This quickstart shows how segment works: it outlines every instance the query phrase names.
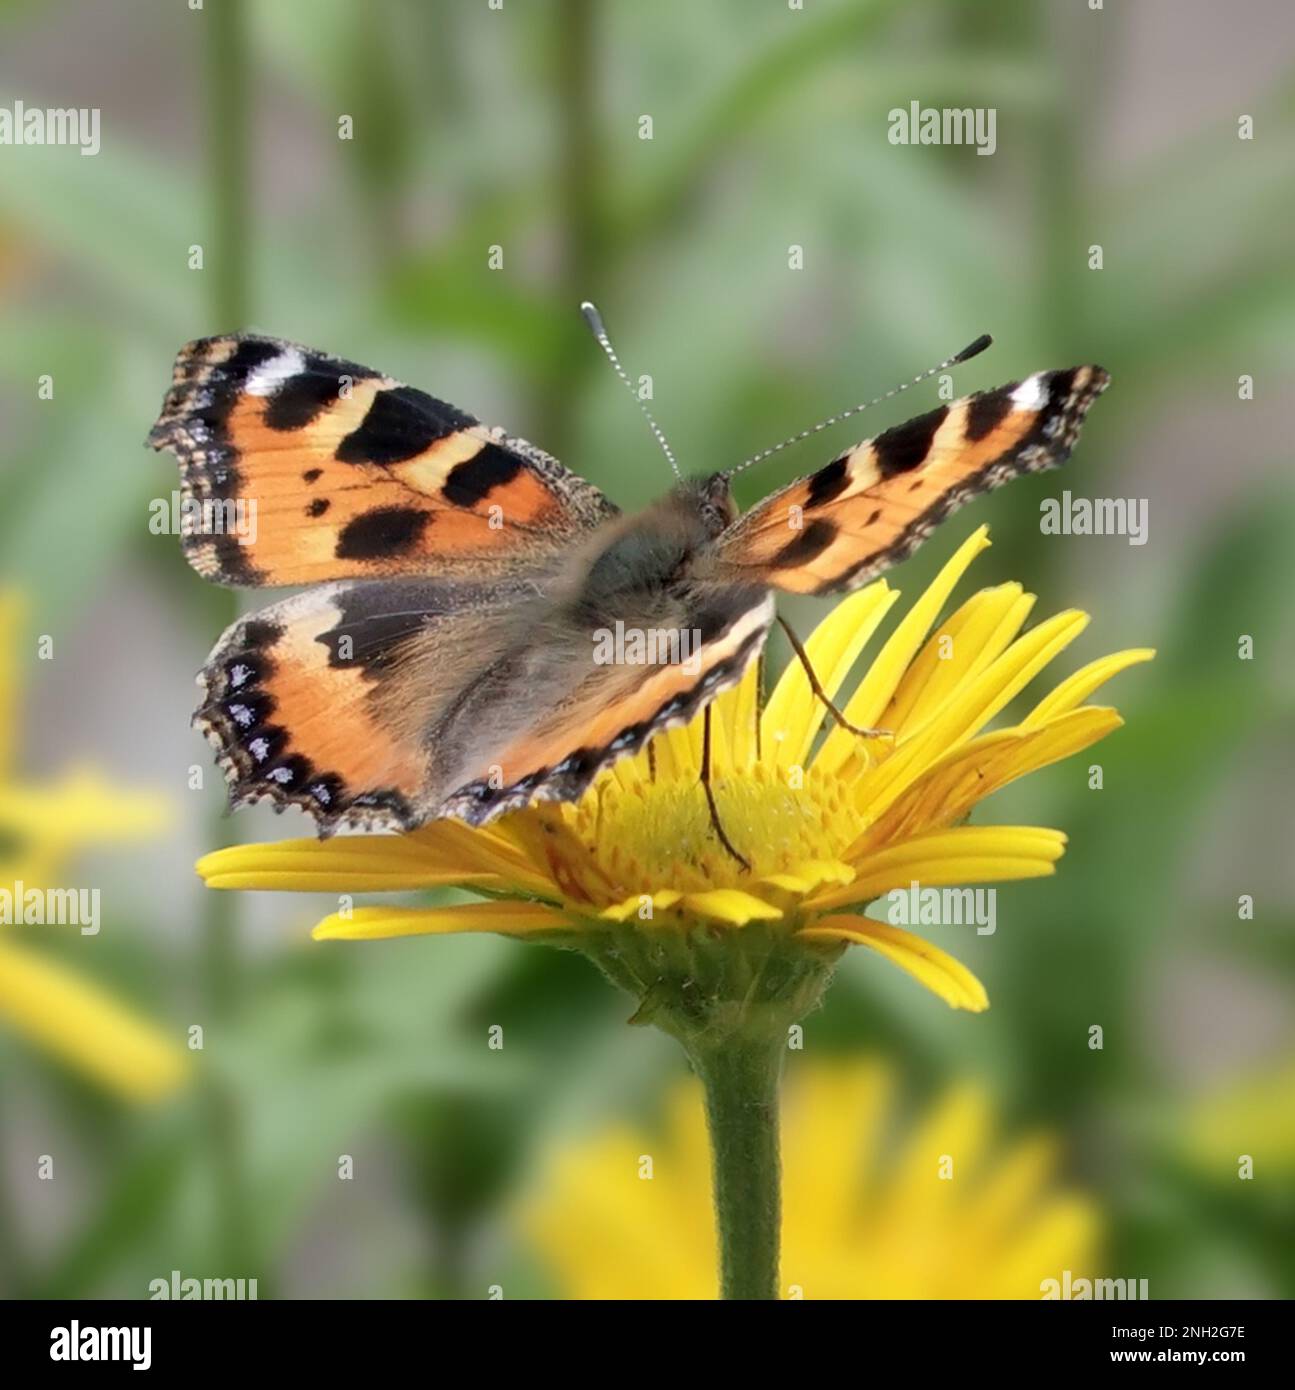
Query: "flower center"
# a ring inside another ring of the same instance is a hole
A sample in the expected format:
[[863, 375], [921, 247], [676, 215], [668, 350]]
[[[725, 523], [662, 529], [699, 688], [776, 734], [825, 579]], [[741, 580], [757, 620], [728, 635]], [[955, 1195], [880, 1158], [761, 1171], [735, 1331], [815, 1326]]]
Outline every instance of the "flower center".
[[784, 771], [759, 765], [738, 774], [717, 774], [711, 783], [719, 818], [731, 843], [751, 864], [750, 874], [726, 851], [715, 830], [703, 785], [673, 777], [628, 788], [611, 777], [578, 806], [574, 830], [605, 877], [625, 894], [671, 888], [686, 892], [728, 887], [743, 888], [770, 874], [793, 872], [801, 863], [838, 857], [861, 832], [864, 822], [837, 777], [805, 773], [803, 785], [794, 785]]

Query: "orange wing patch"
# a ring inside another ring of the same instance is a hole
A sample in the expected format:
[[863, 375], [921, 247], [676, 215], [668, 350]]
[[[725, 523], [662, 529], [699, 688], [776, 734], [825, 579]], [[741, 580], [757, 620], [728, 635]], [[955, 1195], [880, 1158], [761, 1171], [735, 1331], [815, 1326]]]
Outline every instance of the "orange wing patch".
[[414, 739], [396, 734], [371, 700], [373, 667], [363, 659], [339, 659], [336, 640], [345, 621], [344, 586], [333, 586], [277, 604], [234, 625], [221, 639], [200, 679], [206, 695], [193, 720], [214, 746], [230, 787], [231, 809], [263, 800], [305, 808], [328, 833], [341, 824], [359, 824], [369, 828], [409, 828], [416, 823], [412, 809], [423, 779], [426, 757]]
[[1089, 407], [1110, 381], [1099, 367], [1085, 366], [1064, 371], [1039, 373], [1023, 381], [961, 399], [890, 430], [844, 454], [813, 475], [781, 489], [735, 522], [717, 542], [725, 565], [735, 575], [761, 581], [791, 592], [820, 594], [855, 589], [909, 556], [942, 520], [972, 497], [1023, 474], [1058, 466], [1070, 455]]
[[280, 585], [436, 571], [476, 577], [533, 571], [567, 541], [618, 513], [602, 494], [532, 446], [485, 427], [467, 413], [367, 368], [274, 339], [234, 337], [200, 340], [180, 351], [170, 391], [149, 442], [176, 454], [182, 470], [184, 548], [191, 563], [204, 576], [229, 585]]
[[462, 653], [470, 648], [487, 664], [534, 624], [516, 617], [519, 603], [534, 602], [534, 587], [525, 581], [472, 582], [409, 579], [325, 585], [272, 605], [235, 623], [216, 645], [199, 679], [205, 696], [193, 719], [213, 743], [229, 784], [231, 808], [267, 799], [279, 809], [294, 804], [312, 815], [325, 835], [342, 826], [406, 830], [424, 822], [441, 793], [433, 785], [432, 759], [439, 719], [463, 689]]

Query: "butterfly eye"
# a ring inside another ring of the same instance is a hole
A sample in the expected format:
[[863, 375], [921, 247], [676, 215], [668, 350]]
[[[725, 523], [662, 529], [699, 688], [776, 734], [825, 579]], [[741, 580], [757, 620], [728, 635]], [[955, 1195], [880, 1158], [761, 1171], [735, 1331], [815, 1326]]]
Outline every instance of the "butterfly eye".
[[716, 537], [730, 526], [737, 517], [737, 509], [726, 489], [724, 495], [720, 497], [703, 501], [701, 511], [704, 526], [712, 537]]
[[727, 479], [722, 475], [714, 475], [704, 483], [699, 496], [699, 512], [704, 526], [711, 537], [716, 537], [736, 518], [737, 510], [729, 490]]

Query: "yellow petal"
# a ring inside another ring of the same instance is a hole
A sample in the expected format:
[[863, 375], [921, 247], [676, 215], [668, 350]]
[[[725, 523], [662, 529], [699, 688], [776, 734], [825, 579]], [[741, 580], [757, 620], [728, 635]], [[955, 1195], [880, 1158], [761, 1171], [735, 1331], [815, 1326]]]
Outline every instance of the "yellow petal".
[[862, 779], [856, 792], [874, 815], [885, 809], [917, 776], [948, 750], [967, 740], [1007, 705], [1041, 669], [1081, 633], [1090, 620], [1086, 614], [1072, 609], [1045, 621], [1012, 644], [1004, 654], [950, 698], [943, 710]]
[[442, 820], [429, 823], [410, 833], [406, 838], [422, 854], [430, 847], [443, 867], [451, 867], [457, 862], [476, 871], [492, 875], [532, 896], [547, 898], [556, 896], [551, 875], [543, 868], [544, 860], [533, 858], [527, 839], [517, 830], [518, 816], [506, 816], [488, 826], [475, 828], [452, 820]]
[[[483, 888], [503, 888], [503, 882], [488, 874], [474, 874], [463, 869], [445, 870], [372, 851], [362, 856], [323, 857], [292, 852], [290, 841], [273, 846], [245, 845], [215, 851], [201, 858], [194, 867], [210, 889], [303, 892], [370, 892], [412, 890], [437, 886], [475, 886]], [[302, 846], [315, 843], [302, 841]]]
[[849, 865], [839, 860], [810, 860], [794, 864], [787, 871], [766, 876], [759, 881], [792, 893], [807, 894], [826, 882], [845, 884], [851, 882], [855, 876], [855, 870]]
[[694, 781], [700, 776], [702, 721], [699, 717], [687, 727], [671, 728], [657, 734], [651, 742], [652, 756], [655, 761], [657, 780]]
[[610, 775], [624, 791], [635, 791], [648, 779], [648, 765], [645, 750], [640, 750], [640, 754], [623, 757], [612, 765]]
[[782, 917], [782, 911], [771, 904], [744, 891], [733, 889], [717, 889], [684, 895], [681, 905], [682, 909], [710, 919], [740, 926], [754, 920], [775, 920]]
[[935, 714], [957, 687], [980, 673], [1005, 650], [1019, 632], [1034, 605], [1037, 596], [1024, 593], [1020, 584], [1011, 583], [980, 591], [971, 598], [931, 636], [910, 667], [879, 723], [897, 734], [911, 734]]
[[718, 715], [724, 722], [729, 735], [729, 756], [734, 770], [747, 771], [755, 761], [761, 714], [759, 706], [760, 696], [760, 660], [749, 663], [740, 683], [719, 695], [715, 703]]
[[[821, 622], [803, 645], [817, 679], [829, 698], [833, 698], [852, 666], [899, 594], [881, 580], [846, 598]], [[827, 710], [814, 693], [802, 663], [794, 651], [767, 703], [762, 722], [763, 759], [767, 767], [803, 765]]]
[[583, 904], [606, 903], [616, 889], [608, 875], [600, 866], [579, 833], [579, 812], [572, 806], [547, 803], [512, 815], [499, 822], [500, 831], [514, 838], [530, 863], [546, 866], [550, 878], [545, 891], [532, 890], [533, 896]]
[[444, 885], [464, 885], [503, 889], [511, 885], [528, 892], [545, 887], [552, 896], [552, 885], [525, 872], [520, 856], [493, 837], [446, 820], [408, 835], [351, 835], [324, 840], [303, 839], [228, 847], [203, 856], [194, 868], [212, 889], [281, 891], [359, 892], [411, 890]]
[[984, 1177], [981, 1165], [993, 1136], [993, 1108], [988, 1094], [977, 1084], [968, 1079], [955, 1082], [919, 1117], [900, 1152], [894, 1158], [894, 1177], [889, 1187], [888, 1200], [899, 1209], [913, 1213], [924, 1209], [946, 1225], [965, 1217], [965, 1204], [975, 1199], [966, 1195], [958, 1205], [962, 1209], [956, 1218], [946, 1205], [956, 1189], [941, 1175], [941, 1158], [947, 1154], [953, 1161], [953, 1182], [962, 1181], [979, 1196]]
[[172, 817], [169, 800], [161, 794], [124, 792], [96, 774], [82, 769], [65, 774], [57, 783], [38, 785], [8, 783], [0, 800], [0, 827], [11, 833], [28, 837], [44, 837], [68, 848], [85, 843], [138, 839], [163, 829]]
[[1287, 1187], [1295, 1170], [1295, 1108], [1289, 1101], [1295, 1093], [1295, 1056], [1286, 1055], [1222, 1074], [1203, 1094], [1192, 1100], [1175, 1125], [1175, 1141], [1191, 1164], [1219, 1184], [1236, 1180], [1236, 1156], [1242, 1153], [1262, 1154], [1266, 1171], [1271, 1174], [1282, 1174]]
[[900, 928], [857, 916], [835, 916], [822, 919], [797, 934], [804, 939], [826, 941], [836, 940], [866, 946], [889, 959], [943, 999], [952, 1007], [978, 1012], [988, 1008], [988, 997], [981, 982], [963, 965], [922, 938]]
[[996, 1247], [1028, 1221], [1030, 1213], [1047, 1189], [1050, 1178], [1058, 1166], [1058, 1146], [1055, 1141], [1036, 1135], [1021, 1141], [1015, 1149], [999, 1156], [992, 1169], [982, 1169], [979, 1176], [978, 1190], [965, 1211], [964, 1222], [968, 1237], [985, 1248]]
[[20, 622], [24, 604], [13, 590], [0, 590], [0, 781], [4, 780], [12, 764], [13, 745], [17, 729], [18, 695], [18, 663], [14, 655], [18, 646]]
[[19, 885], [32, 885], [47, 886], [58, 882], [66, 855], [62, 845], [52, 845], [43, 839], [32, 845], [23, 845], [21, 857], [0, 861], [0, 887], [12, 893], [16, 902], [19, 896]]
[[[717, 712], [713, 704], [710, 708], [711, 732], [711, 774], [717, 779], [730, 773], [733, 769], [732, 735], [731, 720]], [[695, 751], [699, 773], [703, 764], [704, 748], [705, 717], [693, 720], [687, 728], [694, 741]]]
[[790, 1059], [785, 1089], [783, 1229], [787, 1234], [787, 1263], [797, 1261], [797, 1250], [812, 1251], [818, 1274], [835, 1256], [844, 1268], [859, 1271], [863, 1247], [856, 1234], [873, 1195], [871, 1176], [885, 1162], [898, 1077], [896, 1072], [879, 1058], [846, 1053], [827, 1060]]
[[1067, 842], [1062, 832], [1036, 827], [1010, 826], [962, 826], [917, 836], [888, 847], [858, 863], [858, 875], [852, 883], [817, 894], [807, 901], [806, 907], [821, 908], [869, 902], [894, 888], [908, 888], [913, 881], [925, 886], [944, 886], [1013, 880], [1050, 875]]
[[1065, 758], [1091, 745], [1123, 724], [1116, 711], [1101, 707], [1082, 707], [1030, 731], [1006, 729], [984, 734], [949, 752], [929, 768], [899, 796], [851, 850], [859, 858], [890, 843], [961, 821], [982, 799], [1019, 777]]
[[1098, 688], [1117, 674], [1134, 665], [1152, 660], [1155, 655], [1155, 648], [1129, 649], [1100, 658], [1077, 671], [1063, 681], [1032, 710], [1021, 722], [1021, 728], [1034, 728], [1076, 708]]
[[[987, 527], [981, 526], [961, 545], [893, 632], [845, 708], [846, 718], [857, 727], [875, 727], [909, 665], [937, 618], [949, 595], [977, 555], [990, 545]], [[825, 771], [836, 771], [855, 751], [859, 737], [838, 726], [828, 733], [815, 764]]]
[[604, 909], [599, 915], [609, 920], [623, 922], [640, 912], [645, 900], [650, 901], [653, 909], [667, 910], [677, 904], [683, 897], [682, 891], [666, 889], [649, 894], [635, 894]]
[[484, 932], [521, 936], [552, 930], [571, 930], [572, 924], [563, 914], [544, 904], [524, 902], [496, 902], [490, 901], [431, 908], [365, 907], [354, 909], [350, 915], [333, 914], [319, 922], [311, 934], [316, 940], [370, 940], [413, 935]]
[[1063, 1270], [1077, 1271], [1094, 1268], [1101, 1222], [1093, 1203], [1084, 1197], [1063, 1193], [1035, 1207], [1026, 1221], [1019, 1225], [1011, 1242], [1000, 1255], [996, 1281], [1003, 1290], [1005, 1297], [1036, 1297], [1044, 1279], [1056, 1279]]
[[0, 1014], [19, 1032], [99, 1084], [132, 1101], [154, 1101], [174, 1090], [185, 1079], [190, 1065], [184, 1050], [151, 1024], [136, 1016], [97, 986], [37, 954], [0, 939]]

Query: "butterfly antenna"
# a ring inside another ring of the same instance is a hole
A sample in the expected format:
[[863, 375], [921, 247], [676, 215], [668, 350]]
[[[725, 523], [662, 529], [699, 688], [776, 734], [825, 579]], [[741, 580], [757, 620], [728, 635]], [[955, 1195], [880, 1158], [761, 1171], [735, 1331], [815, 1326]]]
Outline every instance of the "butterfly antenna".
[[731, 477], [777, 453], [868, 408], [893, 398], [952, 366], [966, 361], [978, 355], [990, 346], [993, 340], [989, 334], [983, 334], [973, 342], [956, 354], [884, 394], [846, 409], [754, 455], [725, 473], [725, 477]]
[[676, 477], [682, 476], [674, 454], [662, 431], [638, 394], [623, 367], [613, 347], [604, 325], [601, 315], [593, 303], [586, 301], [580, 305], [581, 312], [594, 336], [617, 374], [639, 406], [655, 438], [668, 460]]

